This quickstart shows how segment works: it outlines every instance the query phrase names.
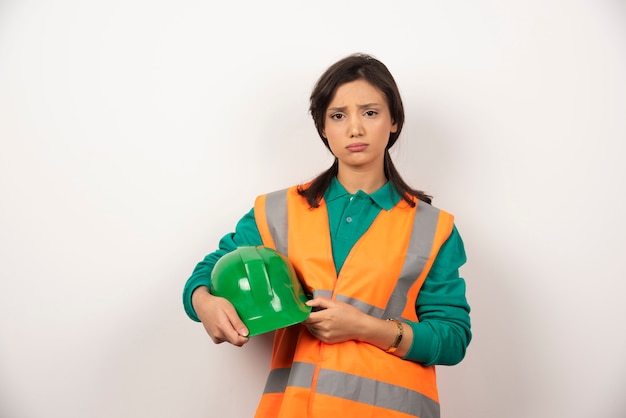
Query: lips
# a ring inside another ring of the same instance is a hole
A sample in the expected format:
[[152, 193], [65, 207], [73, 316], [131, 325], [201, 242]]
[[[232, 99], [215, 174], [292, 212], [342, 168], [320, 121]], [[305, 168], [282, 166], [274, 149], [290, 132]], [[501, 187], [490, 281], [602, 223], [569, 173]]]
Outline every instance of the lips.
[[353, 152], [360, 152], [366, 149], [368, 145], [369, 144], [363, 143], [353, 143], [346, 146], [346, 148], [347, 150]]

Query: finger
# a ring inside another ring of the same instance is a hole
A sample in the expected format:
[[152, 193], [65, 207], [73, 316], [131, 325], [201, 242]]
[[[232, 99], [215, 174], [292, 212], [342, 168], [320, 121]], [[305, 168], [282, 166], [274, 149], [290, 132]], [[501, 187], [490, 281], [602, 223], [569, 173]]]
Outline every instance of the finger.
[[325, 313], [323, 309], [320, 311], [315, 311], [311, 312], [307, 318], [303, 323], [305, 324], [314, 326], [319, 324], [326, 320], [328, 316], [326, 312]]
[[314, 326], [312, 326], [309, 324], [305, 324], [305, 325], [308, 330], [313, 336], [317, 336], [317, 331]]
[[239, 336], [237, 342], [232, 345], [234, 345], [238, 347], [241, 347], [249, 341], [249, 337], [245, 337]]
[[213, 342], [216, 344], [221, 344], [225, 342], [227, 342], [233, 345], [240, 347], [247, 343], [249, 341], [249, 337], [243, 337], [235, 333], [233, 337], [218, 338], [218, 337], [213, 338]]
[[306, 301], [306, 305], [316, 308], [326, 309], [332, 306], [334, 302], [331, 299], [319, 296], [318, 296], [313, 299]]
[[249, 336], [249, 331], [243, 322], [239, 317], [239, 316], [235, 314], [233, 315], [229, 315], [229, 319], [232, 326], [232, 329], [236, 332], [238, 336], [245, 337]]
[[[247, 336], [241, 336], [239, 332], [233, 327], [233, 322], [242, 321], [234, 314], [229, 314], [227, 309], [225, 309], [220, 317], [216, 322], [210, 323], [205, 325], [205, 328], [215, 344], [219, 344], [225, 342], [235, 345], [240, 345], [246, 341], [247, 341]], [[246, 330], [245, 330], [248, 335], [247, 328]]]
[[233, 330], [228, 336], [228, 340], [231, 344], [236, 345], [241, 345], [246, 342], [247, 342], [249, 338], [247, 336], [243, 336]]
[[230, 318], [225, 318], [223, 322], [218, 327], [219, 331], [215, 335], [215, 337], [223, 341], [226, 341], [234, 345], [240, 345], [247, 341], [247, 329], [246, 331], [246, 335], [242, 336], [233, 326], [233, 324]]
[[311, 313], [308, 318], [304, 321], [303, 322], [304, 325], [307, 325], [308, 328], [310, 328], [310, 326], [314, 325], [320, 322], [322, 320], [316, 316], [315, 315], [314, 313]]
[[248, 336], [249, 331], [237, 313], [233, 305], [229, 304], [224, 310], [226, 314], [228, 320], [232, 328], [238, 335], [243, 336]]

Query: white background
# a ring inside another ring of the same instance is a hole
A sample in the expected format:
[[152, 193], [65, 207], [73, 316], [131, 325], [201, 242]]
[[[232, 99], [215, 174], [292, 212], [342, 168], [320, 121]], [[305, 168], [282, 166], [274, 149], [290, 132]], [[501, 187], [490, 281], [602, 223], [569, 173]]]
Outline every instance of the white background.
[[182, 288], [193, 268], [252, 206], [255, 195], [310, 179], [331, 163], [306, 111], [312, 84], [328, 65], [353, 51], [369, 52], [387, 63], [404, 95], [407, 123], [393, 156], [407, 182], [434, 195], [434, 204], [455, 214], [470, 260], [464, 268], [472, 310], [474, 339], [461, 365], [438, 368], [443, 418], [623, 417], [626, 412], [625, 242], [626, 182], [626, 5], [620, 0], [406, 1], [150, 1], [146, 0], [74, 1], [2, 1], [0, 9], [0, 418], [251, 417], [260, 396], [268, 363], [269, 338], [256, 336], [244, 349], [212, 344], [201, 326], [184, 316], [181, 299]]

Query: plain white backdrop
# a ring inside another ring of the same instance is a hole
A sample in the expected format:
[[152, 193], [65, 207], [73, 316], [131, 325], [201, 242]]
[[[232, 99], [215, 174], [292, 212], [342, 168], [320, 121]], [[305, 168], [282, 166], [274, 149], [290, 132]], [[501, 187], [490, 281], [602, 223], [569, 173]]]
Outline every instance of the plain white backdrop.
[[463, 270], [472, 309], [474, 339], [462, 364], [438, 369], [443, 418], [623, 417], [626, 412], [625, 242], [626, 182], [626, 5], [620, 0], [466, 1], [241, 1], [237, 2], [116, 0], [2, 1], [0, 8], [0, 418], [191, 418], [252, 416], [264, 384], [269, 357], [269, 337], [256, 337], [244, 349], [212, 344], [202, 327], [185, 316], [181, 300], [182, 287], [194, 267], [250, 208], [256, 195], [312, 178], [332, 162], [307, 115], [308, 96], [316, 79], [329, 64], [352, 52], [370, 52], [388, 65], [402, 90], [408, 121], [393, 156], [407, 182], [434, 195], [434, 204], [454, 214], [470, 260]]

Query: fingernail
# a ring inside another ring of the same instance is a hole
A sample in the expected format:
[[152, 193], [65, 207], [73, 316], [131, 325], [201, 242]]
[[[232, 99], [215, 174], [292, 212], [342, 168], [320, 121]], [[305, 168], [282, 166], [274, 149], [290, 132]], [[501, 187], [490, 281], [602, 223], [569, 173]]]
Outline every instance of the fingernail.
[[242, 336], [247, 337], [249, 333], [249, 331], [245, 328], [243, 328], [239, 330], [239, 334]]

